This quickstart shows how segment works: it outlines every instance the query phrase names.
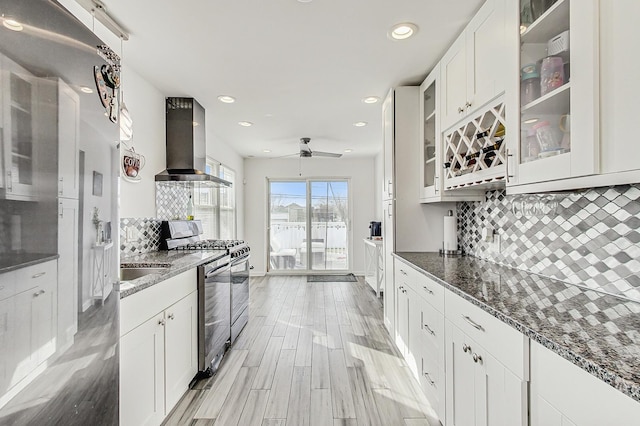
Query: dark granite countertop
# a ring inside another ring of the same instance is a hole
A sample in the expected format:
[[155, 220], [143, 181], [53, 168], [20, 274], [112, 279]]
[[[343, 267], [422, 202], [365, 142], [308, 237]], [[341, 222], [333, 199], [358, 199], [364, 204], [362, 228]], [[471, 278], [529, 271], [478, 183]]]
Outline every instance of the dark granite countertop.
[[132, 255], [120, 258], [120, 267], [136, 267], [140, 266], [153, 267], [167, 267], [166, 271], [161, 273], [154, 273], [129, 281], [120, 281], [120, 298], [122, 299], [176, 275], [218, 258], [226, 254], [226, 250], [204, 250], [195, 252], [175, 251], [161, 251]]
[[0, 273], [3, 273], [49, 261], [57, 259], [59, 254], [33, 253], [10, 254], [4, 253], [0, 257]]
[[640, 402], [640, 314], [640, 303], [634, 302], [507, 267], [472, 257], [443, 257], [437, 253], [415, 252], [401, 252], [393, 254], [452, 291], [556, 353], [634, 399]]

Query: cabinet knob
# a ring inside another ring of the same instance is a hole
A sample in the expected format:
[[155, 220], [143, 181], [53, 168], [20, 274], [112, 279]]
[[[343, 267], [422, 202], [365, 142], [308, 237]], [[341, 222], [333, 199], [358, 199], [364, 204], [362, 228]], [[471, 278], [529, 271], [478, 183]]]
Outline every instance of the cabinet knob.
[[41, 273], [37, 273], [32, 276], [32, 279], [35, 279], [45, 275], [47, 273], [45, 272], [39, 272]]
[[474, 352], [472, 357], [475, 363], [482, 363], [482, 357], [479, 355], [475, 353]]
[[458, 108], [458, 113], [460, 114], [464, 112], [464, 109], [461, 107]]
[[166, 322], [164, 319], [160, 319], [158, 322], [159, 325], [164, 326], [165, 326]]
[[464, 345], [463, 343], [463, 352], [465, 352], [466, 353], [471, 351], [471, 347], [465, 343]]
[[408, 274], [404, 271], [405, 270], [400, 269], [401, 274], [406, 275]]
[[172, 313], [168, 315], [168, 317], [170, 320], [174, 320], [175, 317], [173, 313]]
[[472, 106], [472, 103], [468, 101], [465, 103], [465, 107], [468, 108]]

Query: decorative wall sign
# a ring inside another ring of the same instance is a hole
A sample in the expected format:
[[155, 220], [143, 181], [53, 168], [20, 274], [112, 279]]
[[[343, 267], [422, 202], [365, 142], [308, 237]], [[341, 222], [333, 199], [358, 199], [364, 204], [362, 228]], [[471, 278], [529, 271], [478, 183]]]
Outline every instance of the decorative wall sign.
[[[134, 148], [132, 147], [127, 149], [121, 148], [121, 159], [122, 177], [129, 182], [138, 182], [141, 180], [140, 171], [145, 165], [145, 159], [144, 155], [135, 152]], [[123, 143], [120, 147], [124, 147]]]
[[102, 45], [98, 47], [98, 54], [105, 59], [108, 63], [100, 66], [94, 66], [93, 73], [98, 95], [103, 106], [106, 110], [109, 118], [113, 123], [117, 123], [119, 114], [118, 90], [120, 85], [120, 67], [119, 62], [120, 58], [110, 49], [106, 46]]
[[101, 173], [94, 171], [93, 174], [93, 189], [92, 194], [95, 196], [102, 196], [103, 188], [103, 176]]

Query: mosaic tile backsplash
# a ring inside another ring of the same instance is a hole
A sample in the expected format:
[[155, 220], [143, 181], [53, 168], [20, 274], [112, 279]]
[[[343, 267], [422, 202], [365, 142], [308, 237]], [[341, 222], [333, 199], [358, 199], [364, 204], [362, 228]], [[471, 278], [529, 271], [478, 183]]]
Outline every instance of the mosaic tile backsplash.
[[[161, 221], [155, 218], [120, 218], [120, 251], [123, 256], [140, 253], [146, 253], [159, 250], [160, 244], [160, 227]], [[129, 229], [129, 237], [133, 238], [127, 238], [127, 232]]]
[[[598, 188], [569, 193], [506, 196], [504, 190], [488, 191], [483, 202], [457, 202], [459, 247], [467, 254], [501, 264], [640, 302], [640, 186], [634, 185]], [[499, 243], [490, 243], [482, 240], [482, 230], [485, 226], [493, 228], [499, 237]]]
[[157, 217], [164, 220], [179, 219], [185, 219], [187, 216], [187, 206], [189, 202], [189, 195], [191, 192], [188, 182], [184, 184], [176, 182], [156, 182], [156, 207]]

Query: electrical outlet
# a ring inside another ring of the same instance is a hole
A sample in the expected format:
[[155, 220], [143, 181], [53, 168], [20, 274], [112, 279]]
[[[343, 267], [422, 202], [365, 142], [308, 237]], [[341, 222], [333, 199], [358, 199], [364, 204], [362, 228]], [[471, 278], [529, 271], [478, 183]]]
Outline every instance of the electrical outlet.
[[488, 243], [490, 250], [497, 253], [500, 253], [501, 249], [501, 237], [499, 233], [498, 232], [494, 232], [492, 241]]
[[135, 236], [135, 229], [132, 227], [127, 227], [126, 232], [126, 242], [131, 242], [134, 240]]

